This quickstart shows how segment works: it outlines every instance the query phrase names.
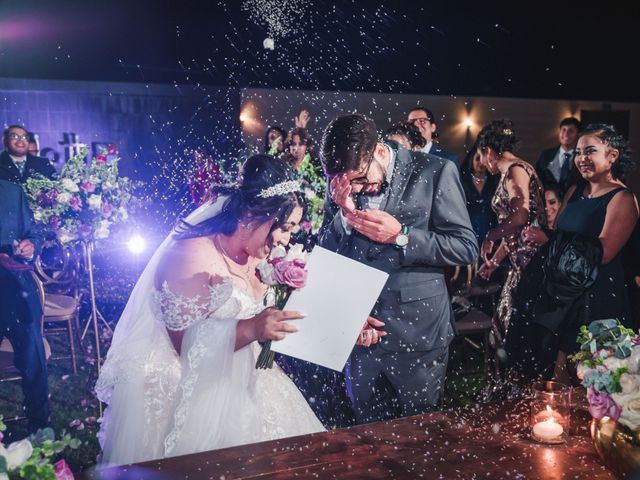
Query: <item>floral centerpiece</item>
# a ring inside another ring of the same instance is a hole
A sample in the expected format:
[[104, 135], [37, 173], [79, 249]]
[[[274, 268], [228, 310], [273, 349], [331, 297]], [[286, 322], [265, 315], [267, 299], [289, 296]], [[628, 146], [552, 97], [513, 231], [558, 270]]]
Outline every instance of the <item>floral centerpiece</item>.
[[[290, 245], [288, 252], [284, 247], [280, 246], [273, 248], [268, 258], [261, 261], [256, 268], [256, 274], [261, 281], [270, 287], [271, 292], [275, 295], [274, 301], [276, 308], [282, 309], [293, 291], [305, 286], [307, 277], [306, 265], [308, 253], [303, 250], [303, 246], [299, 244]], [[263, 343], [261, 352], [256, 363], [256, 367], [261, 369], [272, 368], [275, 355], [271, 348], [271, 339]]]
[[640, 427], [640, 338], [630, 329], [623, 326], [616, 320], [600, 320], [592, 322], [589, 326], [582, 326], [578, 340], [581, 345], [580, 351], [571, 358], [578, 362], [577, 373], [587, 391], [590, 414], [598, 420], [606, 416], [622, 423], [634, 430]]
[[134, 198], [132, 194], [133, 184], [128, 178], [118, 176], [118, 159], [111, 160], [105, 155], [99, 155], [88, 164], [85, 160], [88, 150], [85, 146], [74, 156], [67, 161], [58, 179], [51, 180], [41, 176], [28, 179], [24, 187], [35, 221], [54, 232], [59, 241], [64, 244], [76, 239], [95, 240], [108, 238], [112, 225], [126, 221], [129, 217], [129, 208]]
[[589, 326], [582, 326], [578, 340], [581, 346], [579, 352], [570, 358], [578, 362], [577, 374], [586, 388], [590, 414], [594, 419], [591, 426], [591, 432], [597, 451], [608, 466], [619, 474], [623, 475], [640, 467], [640, 337], [634, 331], [623, 326], [615, 319], [593, 321]]
[[61, 440], [56, 440], [52, 429], [48, 428], [39, 431], [27, 439], [14, 442], [6, 447], [3, 442], [3, 432], [7, 429], [0, 415], [0, 479], [59, 480], [74, 480], [73, 474], [63, 458], [52, 464], [54, 458], [68, 447], [76, 450], [80, 445], [80, 440], [71, 438], [70, 434], [64, 434]]
[[316, 234], [319, 231], [322, 224], [324, 213], [324, 199], [326, 192], [326, 180], [321, 169], [312, 163], [311, 157], [308, 152], [303, 158], [298, 170], [305, 186], [304, 192], [308, 203], [307, 215], [301, 226], [302, 230], [308, 233]]

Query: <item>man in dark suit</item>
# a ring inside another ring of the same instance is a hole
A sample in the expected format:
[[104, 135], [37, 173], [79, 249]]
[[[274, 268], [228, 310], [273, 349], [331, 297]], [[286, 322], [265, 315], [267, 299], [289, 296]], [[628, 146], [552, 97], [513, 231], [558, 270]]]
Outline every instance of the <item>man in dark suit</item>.
[[[387, 335], [373, 341], [371, 347], [356, 346], [352, 353], [347, 373], [348, 389], [354, 405], [358, 424], [419, 413], [437, 408], [442, 398], [448, 355], [448, 346], [454, 335], [453, 314], [445, 283], [444, 266], [473, 264], [478, 255], [477, 241], [470, 222], [456, 165], [442, 158], [397, 147], [395, 142], [379, 143], [374, 122], [361, 115], [344, 115], [332, 121], [324, 132], [321, 149], [321, 160], [331, 186], [325, 206], [325, 219], [319, 235], [319, 245], [388, 273], [389, 278], [371, 314], [384, 323]], [[368, 330], [375, 338], [377, 330]]]
[[4, 130], [3, 139], [5, 150], [0, 155], [0, 179], [7, 180], [16, 183], [24, 183], [30, 177], [39, 174], [51, 179], [55, 176], [56, 172], [55, 168], [51, 164], [48, 159], [31, 155], [28, 151], [29, 145], [29, 134], [25, 128], [19, 125], [12, 125]]
[[544, 150], [541, 154], [535, 166], [537, 174], [543, 185], [556, 189], [561, 200], [569, 187], [577, 183], [580, 177], [574, 164], [575, 154], [575, 150], [579, 134], [582, 129], [582, 125], [580, 121], [573, 117], [567, 117], [560, 122], [558, 136], [560, 145], [553, 148]]
[[433, 155], [453, 161], [458, 166], [458, 159], [457, 155], [441, 148], [434, 142], [437, 126], [432, 112], [428, 109], [423, 107], [417, 106], [408, 113], [407, 121], [411, 123], [417, 127], [425, 141], [425, 146], [420, 150], [424, 153]]
[[5, 336], [9, 339], [14, 351], [14, 364], [21, 373], [25, 410], [31, 432], [47, 426], [49, 415], [47, 370], [41, 326], [42, 308], [37, 287], [28, 262], [34, 258], [40, 239], [33, 229], [31, 212], [21, 187], [4, 179], [0, 181], [0, 340]]

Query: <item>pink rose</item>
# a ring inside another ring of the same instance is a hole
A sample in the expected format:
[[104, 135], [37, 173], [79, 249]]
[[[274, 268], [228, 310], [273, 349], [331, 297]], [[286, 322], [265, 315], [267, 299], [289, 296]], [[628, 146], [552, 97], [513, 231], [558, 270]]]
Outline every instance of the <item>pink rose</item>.
[[82, 208], [82, 201], [80, 197], [78, 196], [74, 196], [69, 200], [69, 204], [72, 210], [76, 211], [80, 211]]
[[302, 288], [306, 284], [307, 272], [304, 268], [304, 263], [301, 267], [299, 262], [293, 262], [279, 261], [274, 266], [274, 278], [278, 283], [290, 286], [295, 289]]
[[588, 389], [587, 397], [589, 404], [589, 411], [593, 418], [600, 419], [607, 416], [617, 421], [621, 413], [621, 409], [607, 392], [599, 392], [594, 389], [592, 385]]
[[105, 218], [109, 218], [112, 214], [113, 210], [113, 206], [112, 205], [108, 203], [104, 203], [102, 206], [102, 213]]
[[308, 221], [305, 220], [300, 223], [300, 229], [306, 233], [307, 233], [311, 232], [312, 228], [312, 224]]
[[80, 188], [86, 192], [91, 193], [95, 191], [95, 185], [91, 182], [88, 180], [83, 180], [80, 185]]
[[74, 480], [74, 475], [69, 467], [63, 458], [54, 464], [56, 479], [59, 480]]
[[96, 158], [96, 162], [99, 163], [106, 163], [107, 161], [107, 156], [103, 155], [97, 155]]
[[83, 224], [78, 227], [78, 234], [83, 237], [87, 237], [91, 235], [92, 231], [92, 227], [91, 226], [86, 224]]

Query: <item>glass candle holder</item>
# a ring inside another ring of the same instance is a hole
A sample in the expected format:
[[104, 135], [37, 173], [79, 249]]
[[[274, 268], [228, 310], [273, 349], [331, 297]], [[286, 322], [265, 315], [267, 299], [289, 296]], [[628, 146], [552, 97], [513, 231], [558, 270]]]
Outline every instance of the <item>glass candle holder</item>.
[[569, 434], [570, 418], [571, 388], [561, 383], [550, 381], [539, 381], [532, 384], [530, 425], [532, 438], [540, 443], [551, 444], [558, 444], [566, 442]]

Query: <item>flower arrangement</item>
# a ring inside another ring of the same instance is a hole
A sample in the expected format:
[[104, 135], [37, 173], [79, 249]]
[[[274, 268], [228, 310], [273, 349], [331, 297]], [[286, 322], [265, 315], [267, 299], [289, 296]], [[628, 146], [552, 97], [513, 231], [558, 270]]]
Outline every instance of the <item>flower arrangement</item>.
[[304, 191], [308, 204], [308, 208], [305, 221], [302, 222], [301, 226], [302, 230], [308, 233], [316, 234], [320, 229], [324, 215], [324, 199], [326, 192], [326, 180], [321, 169], [313, 164], [309, 152], [303, 158], [298, 170], [306, 187]]
[[61, 440], [56, 440], [52, 429], [48, 428], [39, 431], [27, 439], [11, 443], [7, 448], [4, 444], [2, 432], [6, 430], [3, 418], [0, 414], [0, 480], [11, 479], [46, 480], [73, 480], [74, 476], [63, 458], [52, 464], [55, 456], [67, 448], [77, 449], [80, 445], [80, 440], [71, 438], [70, 434], [64, 434]]
[[51, 180], [41, 176], [29, 178], [24, 187], [35, 221], [53, 231], [60, 242], [64, 244], [77, 239], [90, 239], [97, 240], [109, 237], [112, 225], [126, 221], [129, 217], [129, 208], [134, 198], [132, 194], [134, 184], [128, 178], [118, 176], [118, 159], [109, 161], [107, 155], [99, 155], [88, 164], [85, 160], [89, 149], [82, 147], [78, 154], [67, 161], [58, 179]]
[[[261, 261], [256, 268], [256, 274], [262, 283], [270, 286], [275, 296], [275, 304], [277, 308], [282, 309], [293, 290], [306, 286], [307, 274], [306, 265], [308, 253], [304, 251], [301, 244], [290, 245], [288, 253], [284, 247], [280, 246], [273, 248], [268, 258]], [[263, 343], [261, 352], [256, 363], [256, 369], [272, 368], [275, 355], [271, 348], [271, 339]]]
[[636, 431], [640, 425], [640, 337], [632, 330], [624, 327], [617, 320], [607, 319], [592, 322], [588, 327], [583, 325], [578, 340], [581, 345], [580, 351], [570, 358], [578, 362], [577, 373], [587, 391], [590, 413], [597, 420], [607, 417], [619, 422]]

